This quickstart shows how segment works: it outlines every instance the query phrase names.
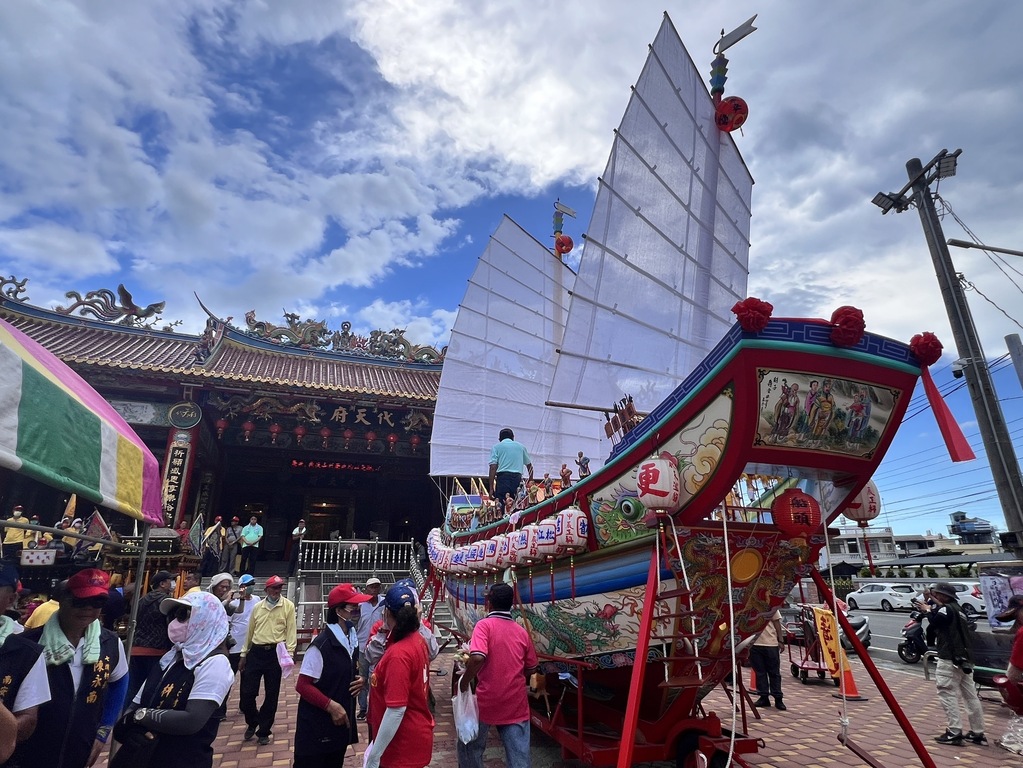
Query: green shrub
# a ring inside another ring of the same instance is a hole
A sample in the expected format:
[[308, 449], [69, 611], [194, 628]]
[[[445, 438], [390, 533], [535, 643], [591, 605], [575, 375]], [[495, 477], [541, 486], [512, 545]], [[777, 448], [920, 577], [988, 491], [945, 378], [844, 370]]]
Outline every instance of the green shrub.
[[937, 578], [937, 573], [935, 569], [931, 567], [927, 567], [926, 574], [928, 578]]

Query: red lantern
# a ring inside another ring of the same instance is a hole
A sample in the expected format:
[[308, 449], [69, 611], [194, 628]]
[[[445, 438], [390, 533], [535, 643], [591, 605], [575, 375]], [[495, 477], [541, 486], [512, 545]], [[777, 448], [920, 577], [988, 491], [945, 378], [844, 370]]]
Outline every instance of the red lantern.
[[250, 420], [246, 420], [241, 426], [243, 433], [244, 440], [248, 442], [251, 436], [252, 432], [256, 429], [256, 425]]
[[282, 427], [278, 423], [274, 422], [267, 428], [271, 435], [271, 443], [276, 444], [278, 435], [282, 431]]
[[866, 553], [869, 568], [872, 576], [876, 573], [867, 533], [869, 522], [877, 517], [880, 511], [880, 501], [878, 489], [871, 479], [855, 498], [849, 502], [843, 513], [849, 519], [855, 521], [863, 530], [863, 548]]
[[731, 96], [722, 100], [716, 107], [715, 121], [719, 129], [726, 132], [730, 132], [739, 129], [745, 122], [749, 113], [748, 106], [744, 100], [736, 96]]
[[421, 437], [416, 434], [410, 435], [409, 442], [412, 447], [414, 453], [416, 452], [421, 442]]
[[217, 431], [217, 438], [221, 439], [224, 433], [229, 426], [229, 422], [226, 418], [222, 417], [215, 422], [215, 426]]
[[351, 440], [355, 433], [350, 429], [346, 429], [342, 432], [344, 440], [344, 448], [347, 449], [349, 448]]
[[322, 439], [322, 448], [326, 449], [328, 445], [328, 442], [332, 434], [330, 427], [324, 426], [319, 430], [319, 434]]
[[377, 437], [375, 431], [369, 430], [371, 431], [366, 432], [367, 448], [372, 447], [372, 443], [376, 440]]
[[555, 250], [558, 255], [564, 255], [572, 251], [574, 247], [573, 239], [569, 236], [564, 234], [558, 234], [555, 239]]
[[397, 435], [391, 432], [387, 437], [387, 441], [389, 445], [389, 451], [393, 452], [395, 446], [399, 439]]
[[791, 487], [780, 495], [772, 504], [772, 515], [775, 525], [787, 536], [794, 539], [804, 539], [820, 527], [821, 519], [821, 512], [819, 504], [816, 499], [802, 491]]
[[294, 427], [293, 432], [296, 438], [297, 445], [301, 446], [303, 439], [307, 433], [307, 428], [304, 424], [299, 424]]

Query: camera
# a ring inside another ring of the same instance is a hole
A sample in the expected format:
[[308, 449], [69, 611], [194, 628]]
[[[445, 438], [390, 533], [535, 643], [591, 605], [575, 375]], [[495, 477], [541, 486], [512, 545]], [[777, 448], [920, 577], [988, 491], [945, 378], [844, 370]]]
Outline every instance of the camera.
[[970, 361], [964, 357], [952, 362], [951, 369], [953, 377], [957, 379], [963, 378], [965, 369]]

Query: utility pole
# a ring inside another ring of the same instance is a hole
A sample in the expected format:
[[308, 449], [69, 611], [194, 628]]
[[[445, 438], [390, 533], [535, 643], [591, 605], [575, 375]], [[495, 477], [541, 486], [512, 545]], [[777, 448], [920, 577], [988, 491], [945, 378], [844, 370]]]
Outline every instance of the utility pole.
[[[966, 363], [963, 371], [973, 403], [996, 489], [1009, 533], [1002, 541], [1014, 550], [1017, 558], [1023, 559], [1023, 482], [1014, 448], [1009, 435], [984, 354], [962, 286], [951, 259], [929, 185], [939, 174], [927, 175], [920, 159], [914, 158], [905, 164], [910, 181], [905, 191], [912, 187], [912, 199], [917, 207], [949, 319], [958, 354]], [[928, 170], [948, 156], [946, 150], [928, 164]]]

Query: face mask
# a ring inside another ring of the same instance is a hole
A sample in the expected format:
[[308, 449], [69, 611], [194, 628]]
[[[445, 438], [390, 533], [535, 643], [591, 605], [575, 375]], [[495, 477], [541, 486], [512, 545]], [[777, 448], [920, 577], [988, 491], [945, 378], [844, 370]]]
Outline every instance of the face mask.
[[20, 511], [14, 511], [13, 514], [14, 517], [17, 518], [22, 516], [22, 512]]
[[266, 601], [271, 605], [276, 605], [280, 600], [280, 595], [272, 598], [269, 594], [266, 598]]
[[180, 644], [184, 643], [188, 635], [188, 624], [175, 619], [168, 624], [167, 633], [171, 643]]

